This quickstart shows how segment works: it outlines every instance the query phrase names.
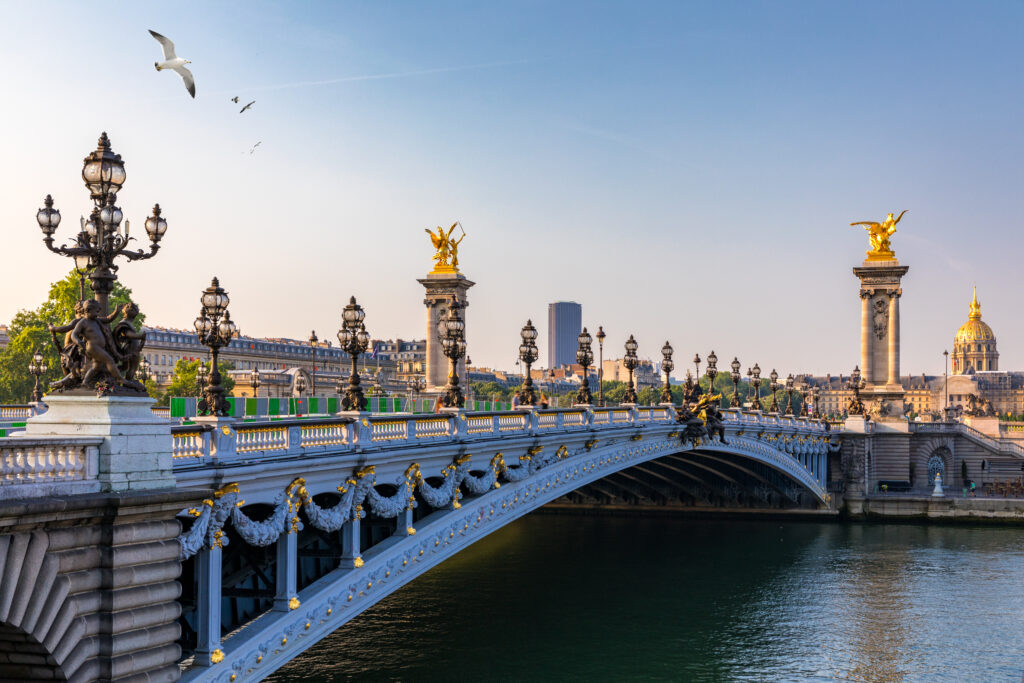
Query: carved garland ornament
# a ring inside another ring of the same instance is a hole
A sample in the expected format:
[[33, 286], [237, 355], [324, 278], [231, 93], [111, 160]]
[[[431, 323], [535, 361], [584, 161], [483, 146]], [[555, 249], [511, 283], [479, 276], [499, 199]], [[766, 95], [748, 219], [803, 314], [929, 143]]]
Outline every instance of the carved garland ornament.
[[305, 509], [310, 524], [324, 532], [336, 532], [348, 521], [365, 517], [363, 504], [367, 503], [372, 511], [381, 518], [395, 518], [404, 511], [414, 509], [417, 504], [414, 493], [417, 488], [430, 507], [439, 508], [449, 504], [458, 510], [463, 486], [471, 495], [480, 495], [501, 486], [499, 477], [511, 482], [521, 481], [543, 468], [570, 456], [568, 448], [564, 444], [548, 456], [540, 456], [540, 446], [530, 450], [530, 454], [519, 456], [519, 465], [511, 467], [506, 464], [502, 453], [497, 453], [482, 472], [475, 474], [470, 469], [471, 454], [462, 456], [443, 469], [439, 476], [445, 481], [436, 487], [429, 484], [423, 476], [417, 463], [411, 464], [398, 481], [394, 482], [397, 492], [386, 497], [376, 490], [377, 482], [373, 465], [359, 470], [337, 488], [342, 500], [330, 508], [321, 508], [307, 491], [304, 478], [296, 478], [276, 497], [271, 515], [265, 521], [255, 522], [242, 511], [245, 501], [240, 499], [238, 483], [232, 483], [219, 490], [198, 509], [187, 510], [196, 519], [191, 528], [179, 536], [180, 559], [185, 560], [203, 549], [221, 548], [229, 542], [222, 529], [229, 517], [234, 528], [247, 544], [264, 547], [277, 541], [281, 534], [295, 533], [303, 528], [298, 513], [300, 507]]

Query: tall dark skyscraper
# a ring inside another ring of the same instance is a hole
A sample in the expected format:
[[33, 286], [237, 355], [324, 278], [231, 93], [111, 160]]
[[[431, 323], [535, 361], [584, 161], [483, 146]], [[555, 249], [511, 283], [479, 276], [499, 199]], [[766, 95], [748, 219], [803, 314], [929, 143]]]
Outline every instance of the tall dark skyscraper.
[[580, 304], [573, 302], [557, 302], [549, 304], [548, 319], [548, 367], [553, 368], [563, 365], [575, 363], [576, 359], [577, 338], [582, 328], [582, 308]]

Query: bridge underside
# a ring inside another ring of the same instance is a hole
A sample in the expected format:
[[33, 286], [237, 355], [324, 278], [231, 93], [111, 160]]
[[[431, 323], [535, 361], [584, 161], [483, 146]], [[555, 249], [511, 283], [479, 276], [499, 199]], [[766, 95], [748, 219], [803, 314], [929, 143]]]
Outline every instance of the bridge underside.
[[576, 489], [555, 502], [551, 507], [606, 509], [627, 506], [640, 510], [688, 508], [759, 509], [818, 509], [821, 503], [814, 494], [790, 477], [769, 465], [734, 453], [694, 450], [667, 455], [614, 473]]

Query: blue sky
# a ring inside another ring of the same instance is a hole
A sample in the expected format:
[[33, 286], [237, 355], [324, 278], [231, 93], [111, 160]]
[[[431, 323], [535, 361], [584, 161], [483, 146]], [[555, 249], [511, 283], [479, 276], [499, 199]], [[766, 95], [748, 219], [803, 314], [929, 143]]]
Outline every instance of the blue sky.
[[[902, 302], [904, 372], [942, 372], [942, 352], [967, 314], [972, 284], [977, 283], [984, 317], [999, 336], [1002, 368], [1024, 369], [1024, 320], [1014, 314], [1020, 274], [1023, 5], [1009, 2], [407, 3], [1, 3], [0, 56], [5, 62], [3, 123], [7, 163], [0, 165], [0, 213], [9, 265], [0, 274], [0, 321], [38, 302], [71, 262], [45, 252], [33, 214], [50, 192], [65, 216], [64, 236], [88, 209], [79, 166], [103, 129], [127, 161], [128, 179], [119, 201], [138, 233], [153, 202], [160, 201], [170, 225], [158, 258], [120, 270], [152, 323], [187, 327], [198, 311], [198, 294], [215, 273], [231, 293], [233, 317], [246, 334], [332, 338], [348, 295], [358, 296], [374, 336], [420, 338], [425, 331], [420, 278], [432, 265], [425, 228], [460, 220], [468, 232], [459, 260], [474, 286], [468, 316], [469, 353], [476, 365], [512, 366], [525, 318], [544, 323], [548, 301], [578, 300], [591, 331], [604, 324], [612, 357], [631, 332], [649, 357], [669, 338], [683, 361], [697, 351], [781, 371], [848, 372], [859, 359], [859, 299], [851, 268], [863, 259], [867, 235], [847, 223], [909, 208], [892, 243], [909, 269]], [[148, 28], [170, 36], [195, 73], [198, 98], [190, 99], [177, 76], [152, 68], [161, 53]], [[228, 98], [257, 101], [243, 116]]]

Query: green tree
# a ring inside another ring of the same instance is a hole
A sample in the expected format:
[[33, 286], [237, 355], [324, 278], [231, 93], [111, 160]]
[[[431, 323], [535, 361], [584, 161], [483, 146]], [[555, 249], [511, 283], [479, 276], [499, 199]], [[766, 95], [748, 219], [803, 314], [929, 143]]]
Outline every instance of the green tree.
[[497, 401], [507, 402], [511, 401], [512, 394], [518, 391], [518, 387], [513, 389], [507, 388], [500, 383], [492, 381], [485, 382], [477, 381], [470, 381], [469, 386], [472, 390], [475, 400], [482, 401], [491, 401], [493, 397], [497, 397]]
[[[166, 391], [159, 397], [157, 405], [162, 406], [169, 406], [170, 399], [176, 397], [195, 397], [198, 393], [197, 379], [196, 379], [198, 368], [202, 360], [194, 360], [190, 361], [182, 359], [177, 361], [172, 376], [171, 381]], [[221, 374], [221, 380], [226, 395], [230, 395], [235, 383], [227, 371], [234, 369], [234, 364], [229, 362], [220, 362], [218, 366]]]
[[[9, 330], [9, 344], [0, 355], [0, 403], [23, 403], [30, 399], [35, 380], [27, 371], [32, 354], [38, 349], [44, 357], [47, 371], [40, 381], [45, 390], [47, 383], [61, 378], [59, 349], [54, 347], [48, 329], [50, 325], [59, 326], [69, 322], [75, 318], [74, 308], [79, 298], [79, 277], [73, 270], [63, 279], [52, 284], [46, 300], [35, 310], [20, 310], [12, 319]], [[108, 300], [111, 310], [123, 304], [131, 302], [131, 290], [116, 282]], [[93, 298], [93, 292], [86, 280], [85, 298]], [[140, 328], [145, 316], [141, 314], [135, 320], [136, 329]]]

